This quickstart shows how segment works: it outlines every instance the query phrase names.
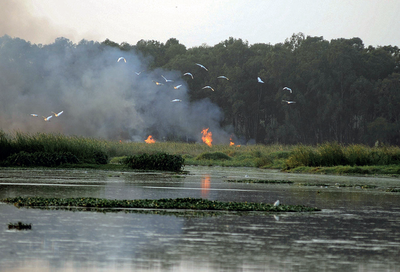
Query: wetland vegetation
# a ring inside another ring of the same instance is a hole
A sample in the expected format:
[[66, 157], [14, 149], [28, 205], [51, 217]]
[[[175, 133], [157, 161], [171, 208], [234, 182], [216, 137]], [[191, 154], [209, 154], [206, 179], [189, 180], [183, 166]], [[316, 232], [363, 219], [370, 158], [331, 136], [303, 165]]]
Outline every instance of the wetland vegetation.
[[400, 172], [400, 147], [380, 145], [372, 147], [364, 145], [343, 145], [336, 142], [329, 142], [315, 146], [299, 145], [245, 145], [239, 146], [231, 145], [214, 145], [210, 146], [200, 143], [166, 142], [156, 142], [151, 144], [136, 142], [127, 142], [115, 141], [57, 134], [47, 134], [43, 133], [31, 134], [17, 132], [13, 134], [6, 134], [0, 130], [0, 166], [7, 167], [27, 166], [92, 168], [116, 170], [123, 169], [134, 169], [157, 170], [155, 165], [159, 166], [158, 170], [167, 171], [179, 171], [185, 165], [223, 166], [228, 167], [254, 167], [276, 169], [288, 172], [327, 174], [374, 175], [385, 175], [398, 176]]
[[39, 207], [72, 207], [95, 208], [128, 208], [151, 209], [181, 209], [204, 210], [240, 211], [252, 211], [275, 212], [303, 212], [320, 211], [320, 209], [313, 207], [309, 207], [301, 205], [281, 205], [275, 206], [274, 204], [264, 203], [238, 202], [227, 202], [215, 201], [199, 198], [155, 199], [120, 200], [116, 200], [93, 198], [54, 198], [32, 197], [15, 197], [3, 199], [0, 201], [18, 206]]

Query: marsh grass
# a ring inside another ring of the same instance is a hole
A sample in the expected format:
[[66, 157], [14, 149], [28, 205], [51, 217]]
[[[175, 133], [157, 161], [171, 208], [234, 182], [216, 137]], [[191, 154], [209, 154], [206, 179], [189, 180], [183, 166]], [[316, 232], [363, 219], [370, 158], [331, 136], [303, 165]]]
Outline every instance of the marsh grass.
[[89, 138], [73, 136], [67, 136], [60, 134], [46, 134], [44, 133], [30, 134], [18, 132], [12, 135], [8, 135], [1, 131], [0, 132], [0, 148], [1, 152], [0, 161], [4, 161], [9, 157], [13, 155], [20, 154], [24, 157], [24, 154], [29, 154], [36, 157], [40, 154], [71, 154], [77, 158], [82, 163], [95, 163], [104, 164], [108, 162], [108, 158], [105, 141]]
[[[385, 146], [372, 148], [364, 145], [353, 145], [345, 146], [335, 142], [325, 143], [316, 147], [300, 145], [294, 148], [285, 163], [285, 168], [286, 170], [303, 167], [323, 167], [346, 166], [351, 166], [347, 169], [343, 168], [337, 169], [349, 173], [353, 171], [358, 173], [364, 170], [356, 167], [363, 166], [396, 165], [400, 165], [400, 148], [393, 146], [389, 147]], [[366, 172], [370, 172], [368, 169]]]

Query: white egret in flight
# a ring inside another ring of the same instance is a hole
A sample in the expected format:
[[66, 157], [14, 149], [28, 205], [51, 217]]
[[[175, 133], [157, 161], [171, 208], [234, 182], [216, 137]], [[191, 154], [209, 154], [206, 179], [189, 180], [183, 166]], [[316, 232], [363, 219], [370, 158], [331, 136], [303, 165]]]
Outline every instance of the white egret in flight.
[[294, 101], [282, 100], [282, 102], [284, 102], [288, 104], [293, 104], [297, 102]]
[[34, 117], [38, 117], [38, 115], [36, 114], [29, 114]]
[[197, 63], [195, 64], [206, 70], [207, 71], [209, 70], [204, 66], [201, 64]]
[[280, 205], [280, 201], [278, 200], [272, 205], [275, 206], [279, 206]]
[[136, 72], [134, 73], [138, 76], [143, 72], [141, 71], [140, 72]]
[[230, 79], [225, 76], [219, 76], [216, 78], [223, 79], [229, 80]]
[[46, 121], [46, 122], [50, 120], [52, 117], [52, 115], [51, 115], [47, 117], [41, 116], [45, 119], [43, 120]]
[[264, 83], [264, 81], [262, 81], [260, 77], [257, 77], [258, 82], [260, 83]]
[[63, 112], [64, 111], [62, 111], [58, 113], [52, 112], [55, 116], [56, 117], [60, 116]]
[[182, 102], [182, 100], [178, 99], [174, 99], [170, 102]]
[[176, 85], [178, 86], [174, 86], [174, 89], [178, 89], [183, 85]]
[[287, 87], [284, 87], [283, 90], [287, 90], [291, 93], [292, 93], [292, 89]]
[[162, 76], [166, 82], [173, 82], [173, 80], [166, 79], [163, 75]]
[[213, 91], [215, 90], [213, 88], [209, 86], [206, 86], [201, 89], [207, 89], [207, 88], [212, 90]]
[[194, 78], [192, 74], [188, 72], [183, 74], [184, 76], [187, 75], [191, 76], [192, 80]]
[[119, 61], [124, 60], [125, 64], [126, 63], [126, 59], [123, 57], [119, 57], [121, 58], [118, 58], [117, 62], [121, 62]]

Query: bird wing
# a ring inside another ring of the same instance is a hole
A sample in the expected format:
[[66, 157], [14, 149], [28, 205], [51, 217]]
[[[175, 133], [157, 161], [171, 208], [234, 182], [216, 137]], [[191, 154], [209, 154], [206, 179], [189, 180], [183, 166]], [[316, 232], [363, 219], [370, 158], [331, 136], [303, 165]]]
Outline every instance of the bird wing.
[[199, 66], [207, 71], [209, 70], [203, 65], [198, 63], [195, 64]]
[[229, 80], [226, 76], [218, 76], [217, 78]]
[[183, 75], [189, 75], [193, 78], [192, 79], [194, 78], [192, 74], [188, 72]]

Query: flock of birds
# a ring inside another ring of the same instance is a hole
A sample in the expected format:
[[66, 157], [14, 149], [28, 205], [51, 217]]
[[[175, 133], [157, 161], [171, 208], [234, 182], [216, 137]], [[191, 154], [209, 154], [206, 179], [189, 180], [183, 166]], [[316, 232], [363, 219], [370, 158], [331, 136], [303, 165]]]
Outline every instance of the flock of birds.
[[[174, 81], [170, 79], [167, 79], [165, 76], [161, 75], [161, 76], [165, 81], [165, 83], [173, 83]], [[42, 116], [45, 122], [48, 122], [54, 116], [52, 115], [46, 117]], [[195, 63], [195, 64], [203, 69], [208, 72], [208, 69], [203, 65], [199, 63]], [[193, 73], [187, 72], [182, 75], [185, 76], [190, 76], [193, 80], [194, 78]], [[289, 100], [288, 100], [282, 100], [282, 102], [289, 104], [293, 104], [297, 102]], [[202, 88], [203, 89], [209, 89], [212, 91], [216, 91], [211, 86], [207, 85]], [[219, 79], [224, 79], [229, 81], [229, 78], [223, 75], [216, 77]], [[127, 60], [123, 57], [119, 57], [117, 61], [117, 62], [124, 61], [126, 64]], [[63, 112], [64, 111], [57, 112], [59, 113], [51, 112], [53, 113], [55, 117], [59, 117]], [[288, 87], [284, 87], [283, 90], [285, 91], [289, 91], [289, 93], [292, 93], [292, 89]], [[257, 77], [258, 84], [259, 83], [264, 84], [264, 81], [259, 77]], [[177, 98], [172, 100], [170, 101], [172, 102], [182, 102], [182, 100]], [[165, 84], [153, 80], [153, 82], [157, 85], [163, 85]], [[174, 89], [178, 89], [182, 87], [182, 84], [173, 87]], [[29, 114], [33, 117], [38, 117], [38, 114]], [[134, 73], [138, 76], [143, 72], [139, 71], [141, 72], [136, 72]]]
[[[52, 115], [48, 116], [49, 117], [42, 116], [45, 122], [51, 121], [50, 120], [53, 116], [54, 113], [55, 118], [56, 117], [58, 117], [64, 112], [62, 111], [58, 112], [59, 113], [51, 112], [53, 113]], [[38, 114], [30, 114], [30, 116], [34, 117], [38, 117]]]
[[[165, 76], [161, 75], [161, 76], [165, 81], [165, 83], [173, 83], [174, 81], [170, 79], [167, 79]], [[193, 80], [194, 78], [193, 73], [187, 72], [182, 75], [184, 76], [190, 76]], [[203, 69], [208, 72], [208, 69], [203, 65], [199, 63], [195, 63], [195, 64]], [[288, 100], [282, 100], [282, 102], [289, 104], [293, 104], [297, 102], [289, 100]], [[202, 88], [203, 89], [209, 89], [212, 91], [216, 91], [212, 87], [207, 85]], [[117, 62], [124, 61], [126, 64], [127, 60], [123, 57], [119, 57], [121, 58], [118, 58]], [[229, 80], [229, 78], [223, 75], [217, 77], [218, 79], [222, 79]], [[283, 90], [292, 93], [292, 89], [288, 87], [284, 87]], [[157, 85], [164, 85], [163, 83], [153, 80], [153, 82]], [[264, 83], [264, 81], [259, 77], [257, 77], [258, 83]], [[170, 102], [182, 102], [182, 100], [180, 99], [174, 99]], [[173, 87], [174, 89], [178, 89], [183, 86], [181, 84]], [[138, 76], [143, 72], [139, 71], [141, 72], [136, 72], [134, 73]]]

